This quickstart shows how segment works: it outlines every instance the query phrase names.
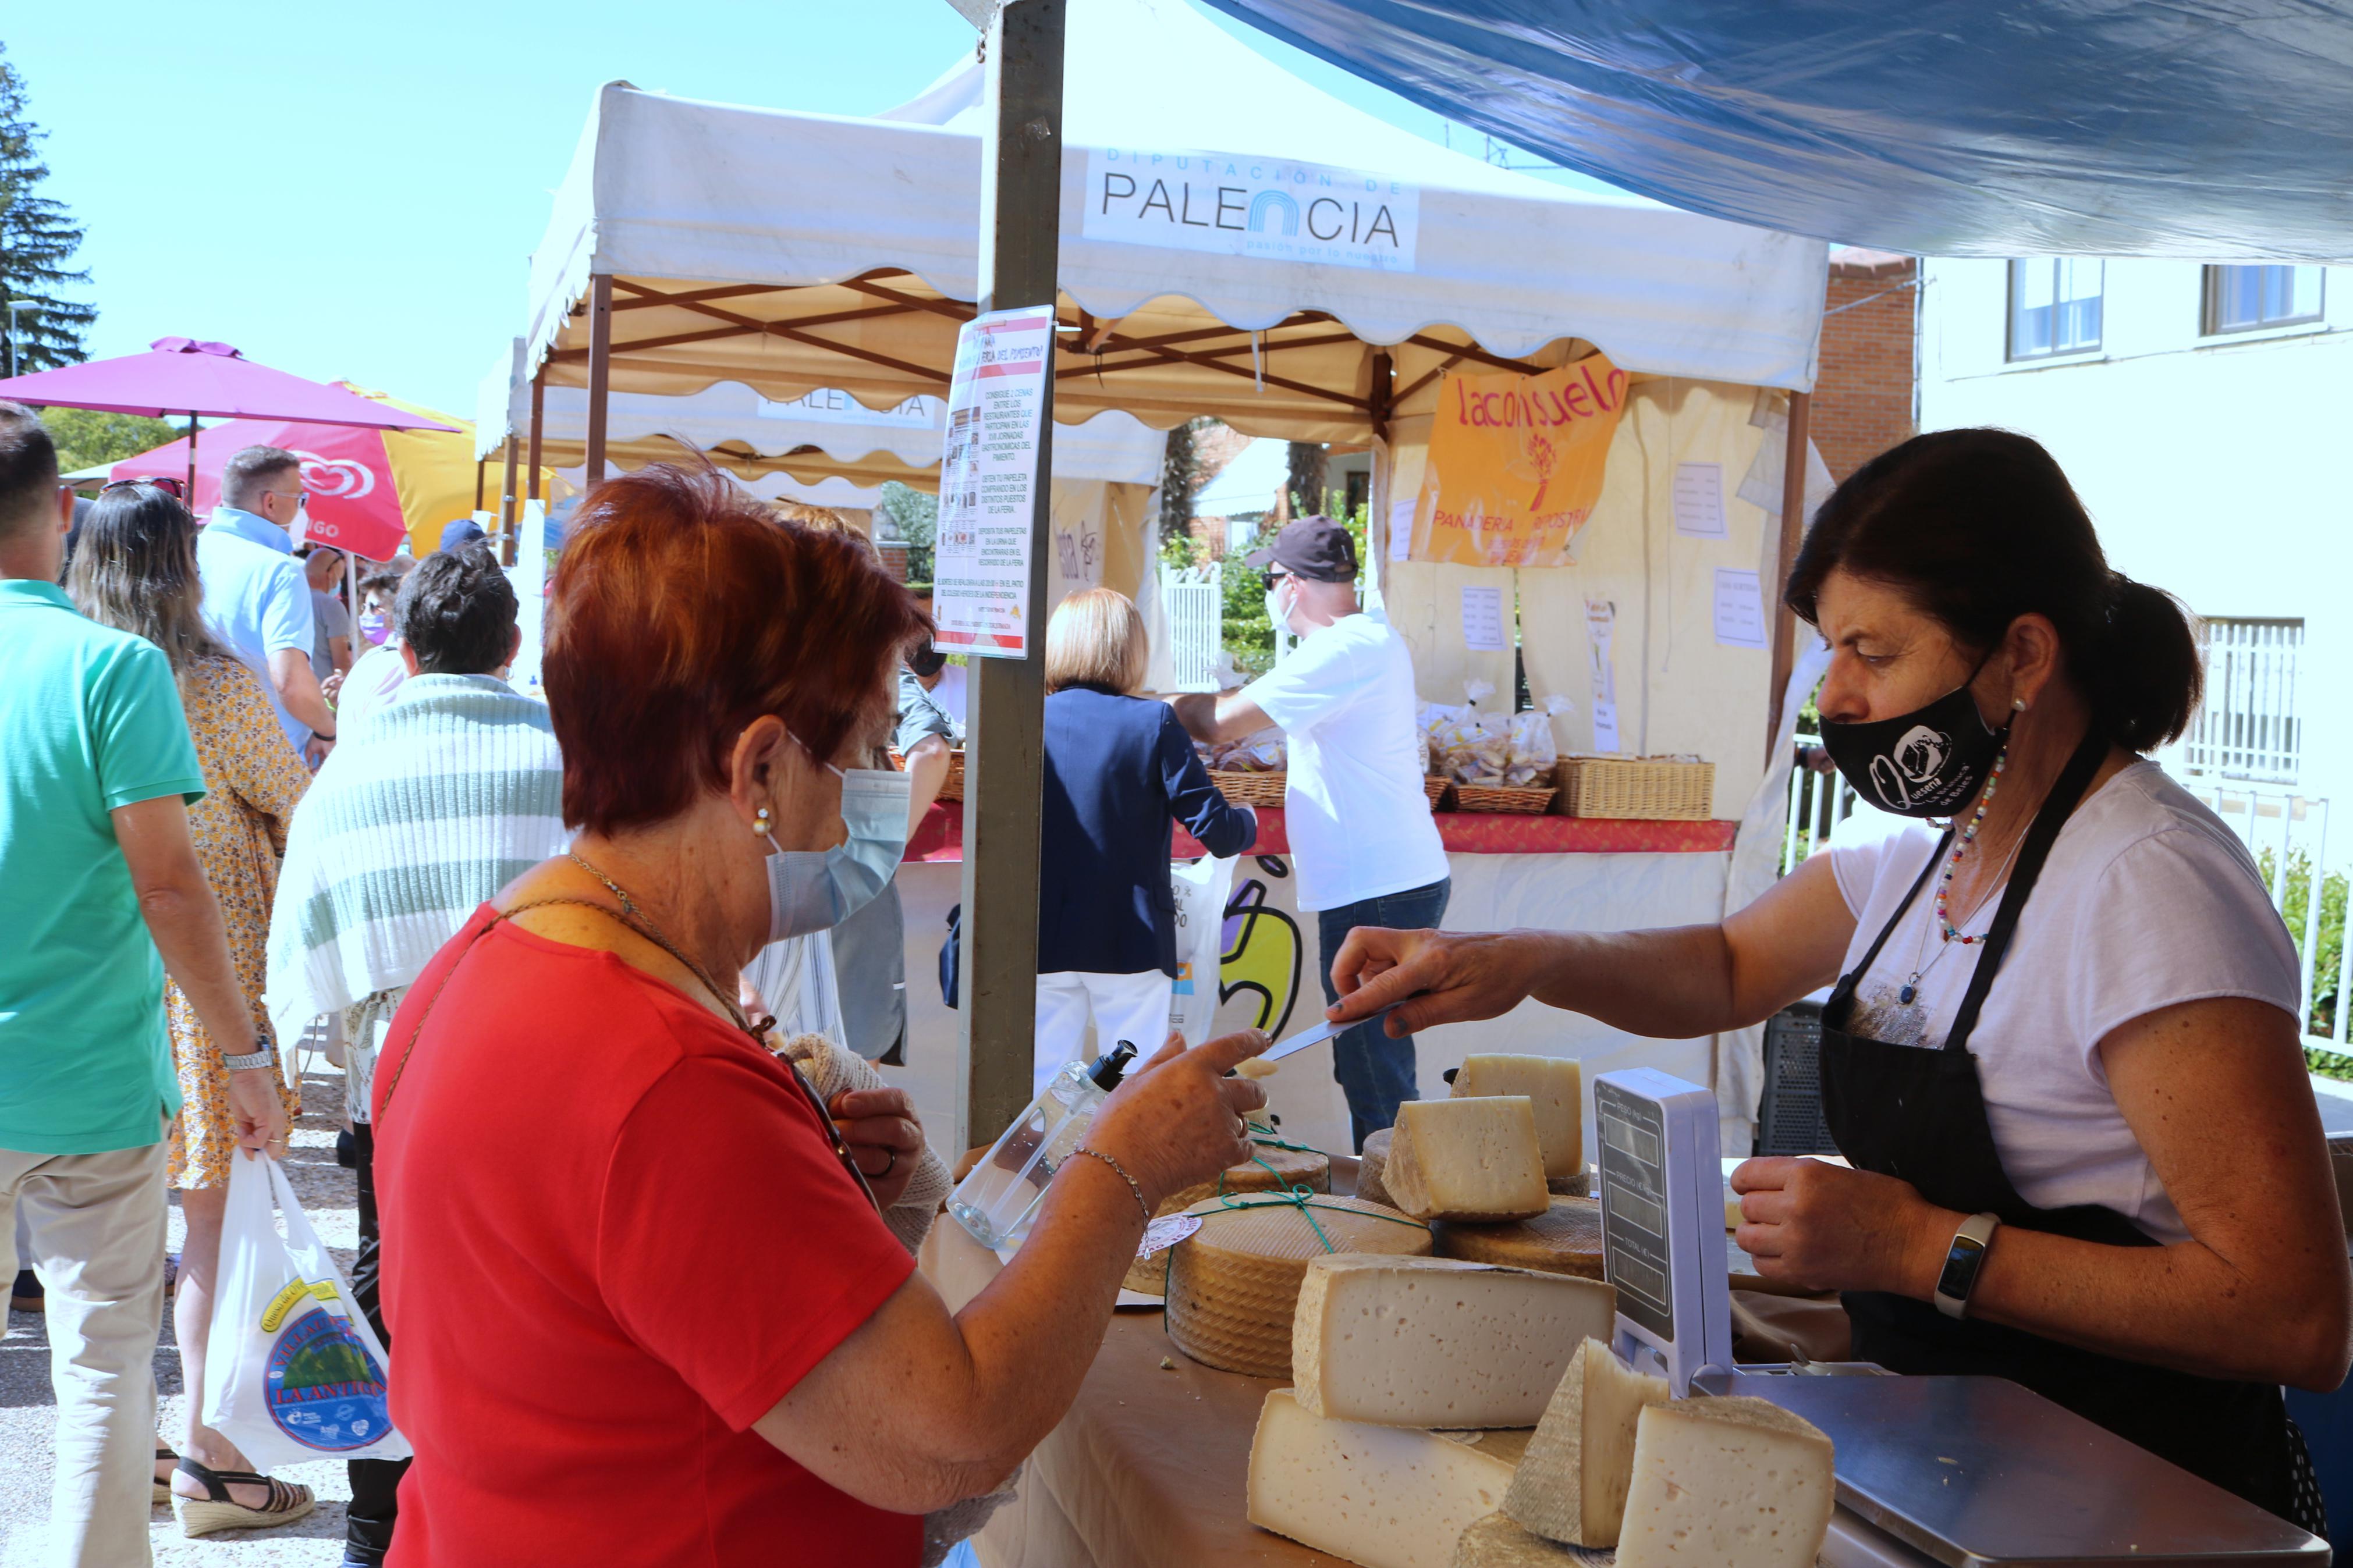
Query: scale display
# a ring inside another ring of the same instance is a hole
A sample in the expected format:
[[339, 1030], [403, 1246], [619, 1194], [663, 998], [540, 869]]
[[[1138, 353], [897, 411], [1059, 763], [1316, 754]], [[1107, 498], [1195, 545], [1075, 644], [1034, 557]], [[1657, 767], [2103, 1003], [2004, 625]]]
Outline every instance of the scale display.
[[1665, 1130], [1662, 1110], [1656, 1101], [1631, 1095], [1604, 1079], [1595, 1085], [1595, 1107], [1600, 1147], [1605, 1265], [1608, 1279], [1618, 1288], [1620, 1312], [1667, 1343], [1674, 1341], [1669, 1202], [1664, 1164]]

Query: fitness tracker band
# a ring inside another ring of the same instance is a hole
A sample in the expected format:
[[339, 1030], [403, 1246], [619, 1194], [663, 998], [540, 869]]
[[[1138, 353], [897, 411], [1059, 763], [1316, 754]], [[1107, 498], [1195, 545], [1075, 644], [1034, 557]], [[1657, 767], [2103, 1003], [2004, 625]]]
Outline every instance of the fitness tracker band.
[[1935, 1289], [1934, 1301], [1940, 1312], [1957, 1320], [1966, 1317], [1968, 1303], [1982, 1268], [1989, 1241], [2000, 1220], [1992, 1213], [1981, 1213], [1967, 1218], [1956, 1231]]

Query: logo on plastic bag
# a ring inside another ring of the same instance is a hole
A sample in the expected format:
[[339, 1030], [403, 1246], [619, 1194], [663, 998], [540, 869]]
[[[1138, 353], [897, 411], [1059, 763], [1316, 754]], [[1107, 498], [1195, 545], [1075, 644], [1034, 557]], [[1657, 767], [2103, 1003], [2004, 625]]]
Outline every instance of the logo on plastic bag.
[[361, 1448], [382, 1438], [391, 1425], [384, 1373], [345, 1318], [326, 1310], [312, 1310], [293, 1320], [274, 1342], [266, 1365], [266, 1405], [272, 1420], [287, 1436], [308, 1447], [333, 1453]]

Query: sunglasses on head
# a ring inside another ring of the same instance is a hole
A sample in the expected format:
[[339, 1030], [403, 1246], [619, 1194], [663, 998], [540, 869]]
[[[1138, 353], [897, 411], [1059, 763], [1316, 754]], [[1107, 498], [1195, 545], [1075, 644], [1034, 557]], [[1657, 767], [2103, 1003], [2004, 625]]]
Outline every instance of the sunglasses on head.
[[185, 500], [184, 481], [179, 479], [166, 476], [156, 476], [113, 480], [103, 486], [99, 492], [101, 496], [120, 489], [152, 486], [178, 500]]

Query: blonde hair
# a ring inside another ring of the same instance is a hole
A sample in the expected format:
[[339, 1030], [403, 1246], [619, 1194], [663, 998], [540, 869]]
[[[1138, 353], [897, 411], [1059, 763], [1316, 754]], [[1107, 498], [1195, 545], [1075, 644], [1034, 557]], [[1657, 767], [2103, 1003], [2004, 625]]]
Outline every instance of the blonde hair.
[[787, 500], [781, 500], [770, 503], [774, 512], [780, 520], [821, 531], [846, 532], [863, 536], [862, 531], [856, 529], [841, 512], [831, 509], [818, 507]]
[[1072, 595], [1053, 611], [1047, 632], [1045, 678], [1049, 692], [1072, 687], [1088, 687], [1120, 695], [1133, 694], [1144, 682], [1147, 660], [1147, 640], [1143, 618], [1128, 596], [1111, 588], [1098, 587]]

